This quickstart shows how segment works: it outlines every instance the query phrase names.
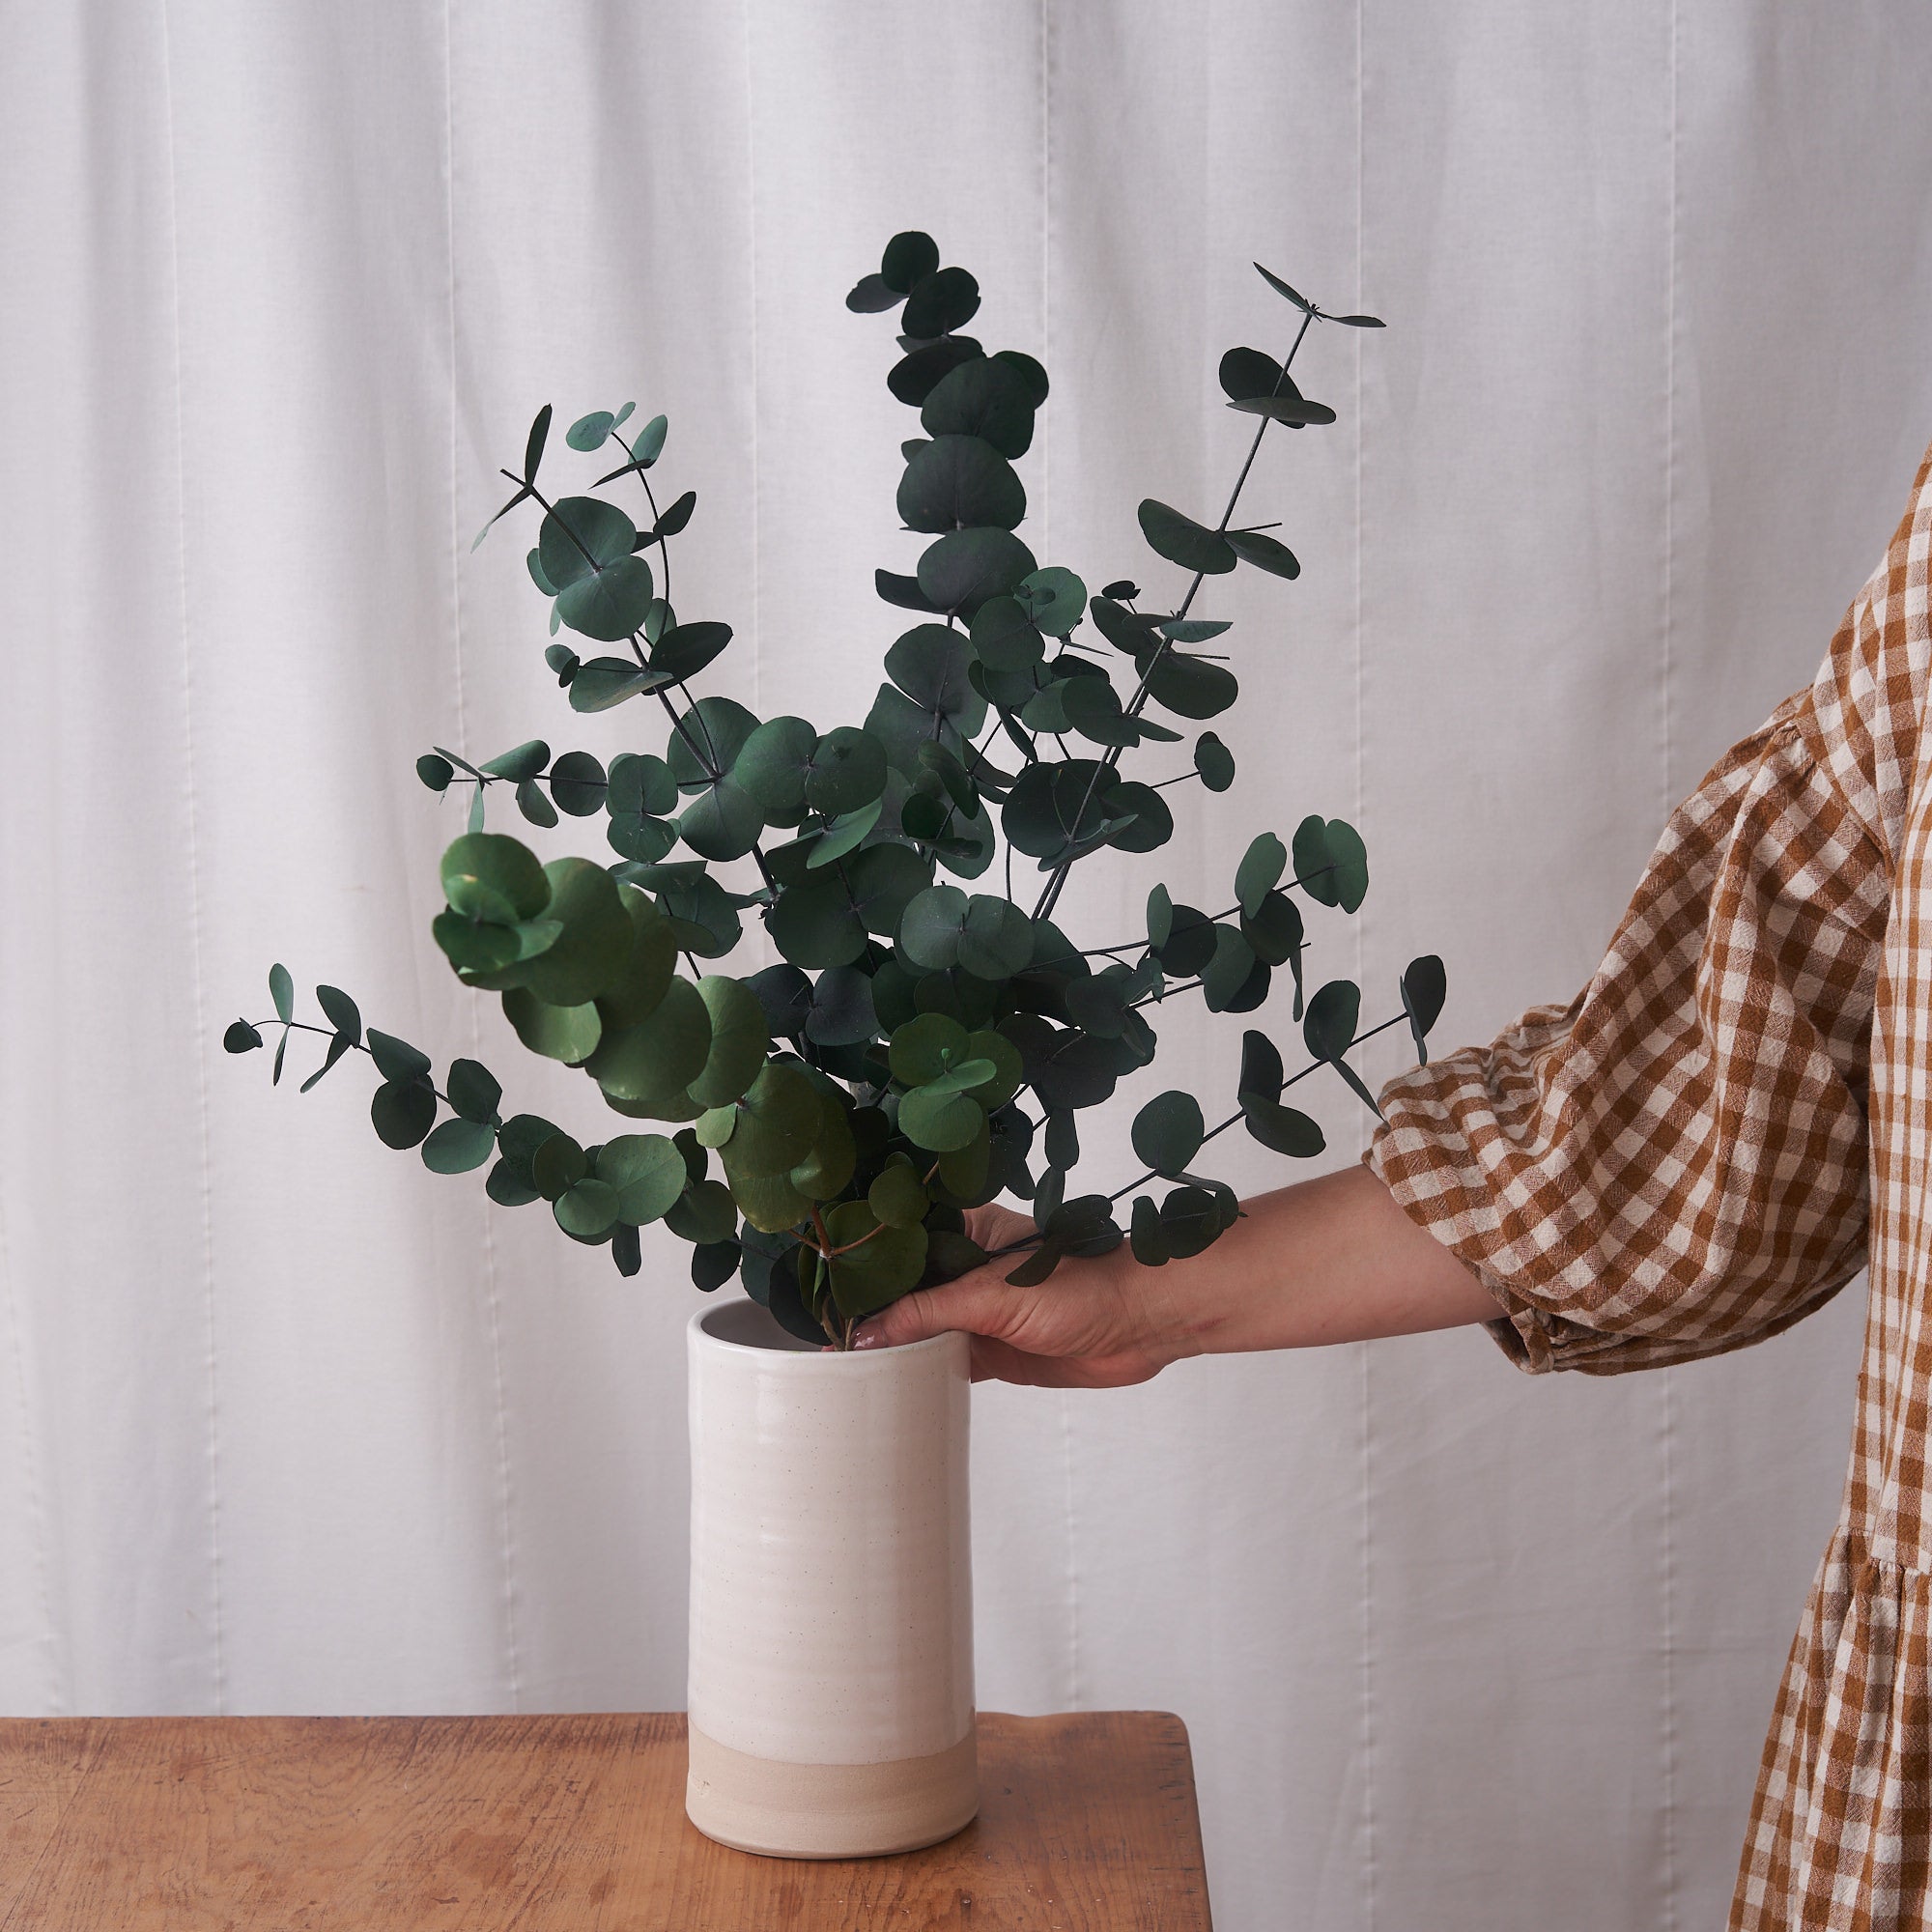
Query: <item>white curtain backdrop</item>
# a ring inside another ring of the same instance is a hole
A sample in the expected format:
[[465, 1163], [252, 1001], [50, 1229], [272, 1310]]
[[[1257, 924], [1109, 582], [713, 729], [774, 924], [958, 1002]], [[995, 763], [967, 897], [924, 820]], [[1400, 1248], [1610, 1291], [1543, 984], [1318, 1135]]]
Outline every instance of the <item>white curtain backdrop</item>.
[[[1659, 0], [1555, 9], [1527, 0], [957, 0], [954, 6], [176, 0], [0, 9], [0, 595], [6, 914], [0, 949], [0, 1706], [14, 1713], [476, 1711], [677, 1707], [685, 1660], [684, 1249], [650, 1239], [640, 1279], [374, 1141], [359, 1061], [303, 1099], [218, 1047], [277, 957], [438, 1056], [480, 1050], [519, 1103], [593, 1124], [583, 1082], [531, 1061], [431, 945], [438, 854], [458, 822], [411, 771], [432, 741], [490, 755], [532, 734], [604, 753], [655, 738], [636, 709], [576, 720], [547, 675], [523, 528], [468, 554], [538, 404], [668, 411], [669, 488], [698, 491], [677, 602], [740, 631], [711, 688], [829, 724], [862, 719], [896, 624], [869, 578], [917, 554], [892, 511], [906, 414], [884, 391], [891, 324], [841, 307], [894, 229], [925, 226], [985, 287], [980, 334], [1043, 357], [1056, 386], [1025, 475], [1041, 559], [1160, 582], [1133, 522], [1140, 497], [1215, 506], [1243, 447], [1213, 377], [1226, 346], [1285, 347], [1293, 318], [1248, 267], [1257, 256], [1328, 304], [1380, 312], [1386, 334], [1321, 333], [1297, 365], [1340, 424], [1267, 441], [1250, 498], [1303, 556], [1302, 582], [1225, 581], [1244, 701], [1223, 724], [1242, 775], [1224, 798], [1189, 793], [1167, 853], [1085, 868], [1064, 922], [1094, 944], [1127, 934], [1151, 877], [1223, 876], [1250, 833], [1321, 810], [1363, 827], [1376, 880], [1361, 918], [1321, 922], [1319, 970], [1363, 974], [1378, 1010], [1410, 954], [1439, 950], [1451, 970], [1446, 1046], [1586, 979], [1668, 810], [1720, 751], [1805, 679], [1892, 526], [1932, 423], [1932, 47], [1904, 0]], [[1192, 1363], [1126, 1394], [980, 1390], [974, 1425], [980, 1701], [985, 1708], [1172, 1707], [1191, 1726], [1220, 1926], [1623, 1932], [1720, 1919], [1778, 1667], [1834, 1505], [1851, 1415], [1861, 1291], [1785, 1337], [1728, 1361], [1607, 1382], [1519, 1378], [1475, 1331], [1363, 1349]], [[1154, 1082], [1230, 1093], [1240, 1026], [1173, 1008]], [[1339, 1090], [1321, 1100], [1336, 1161], [1364, 1144], [1362, 1112]], [[1226, 1163], [1244, 1188], [1278, 1182], [1286, 1165], [1243, 1144]], [[1092, 1153], [1123, 1179], [1125, 1106]], [[596, 827], [566, 822], [544, 848], [595, 850]]]

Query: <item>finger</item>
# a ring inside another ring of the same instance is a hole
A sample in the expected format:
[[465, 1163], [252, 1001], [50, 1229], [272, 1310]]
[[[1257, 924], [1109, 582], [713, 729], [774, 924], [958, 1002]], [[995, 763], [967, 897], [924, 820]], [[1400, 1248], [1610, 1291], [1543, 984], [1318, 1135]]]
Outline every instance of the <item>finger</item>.
[[1016, 1294], [995, 1270], [982, 1268], [950, 1283], [907, 1293], [863, 1324], [852, 1344], [857, 1349], [904, 1346], [943, 1332], [957, 1330], [983, 1336], [1004, 1336], [1021, 1316], [1027, 1296]]

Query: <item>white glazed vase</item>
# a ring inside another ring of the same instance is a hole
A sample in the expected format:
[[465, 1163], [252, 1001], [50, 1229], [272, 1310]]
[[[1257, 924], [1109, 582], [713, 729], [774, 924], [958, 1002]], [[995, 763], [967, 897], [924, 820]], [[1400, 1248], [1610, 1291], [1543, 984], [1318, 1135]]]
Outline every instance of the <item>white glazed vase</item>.
[[692, 1485], [688, 1816], [707, 1836], [742, 1850], [785, 1857], [840, 1858], [902, 1852], [936, 1842], [962, 1828], [978, 1811], [968, 1496], [969, 1341], [958, 1333], [865, 1354], [825, 1352], [785, 1333], [758, 1303], [739, 1299], [702, 1311], [688, 1324]]

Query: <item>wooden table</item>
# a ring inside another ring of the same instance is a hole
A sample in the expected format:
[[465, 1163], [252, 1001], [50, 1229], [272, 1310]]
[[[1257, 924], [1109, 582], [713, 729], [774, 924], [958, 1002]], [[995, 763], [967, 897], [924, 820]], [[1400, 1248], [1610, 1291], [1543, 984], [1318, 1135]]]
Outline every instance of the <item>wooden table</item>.
[[714, 1846], [683, 1818], [684, 1719], [680, 1714], [461, 1718], [0, 1719], [0, 1932], [776, 1932], [776, 1928], [923, 1932], [1209, 1932], [1189, 1741], [1179, 1719], [1160, 1713], [1091, 1713], [1032, 1719], [980, 1716], [981, 1813], [946, 1844], [898, 1858], [827, 1862], [764, 1860]]

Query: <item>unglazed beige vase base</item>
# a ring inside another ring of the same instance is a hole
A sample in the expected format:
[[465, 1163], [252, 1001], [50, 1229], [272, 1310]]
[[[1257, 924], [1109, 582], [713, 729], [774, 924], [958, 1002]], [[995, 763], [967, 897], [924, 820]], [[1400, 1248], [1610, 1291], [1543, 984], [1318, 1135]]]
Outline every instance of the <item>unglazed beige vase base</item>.
[[976, 1737], [972, 1731], [952, 1748], [929, 1756], [876, 1764], [797, 1764], [753, 1757], [721, 1745], [694, 1726], [689, 1731], [688, 1816], [706, 1836], [733, 1848], [767, 1856], [818, 1859], [868, 1857], [914, 1851], [948, 1838], [974, 1819], [979, 1805]]

